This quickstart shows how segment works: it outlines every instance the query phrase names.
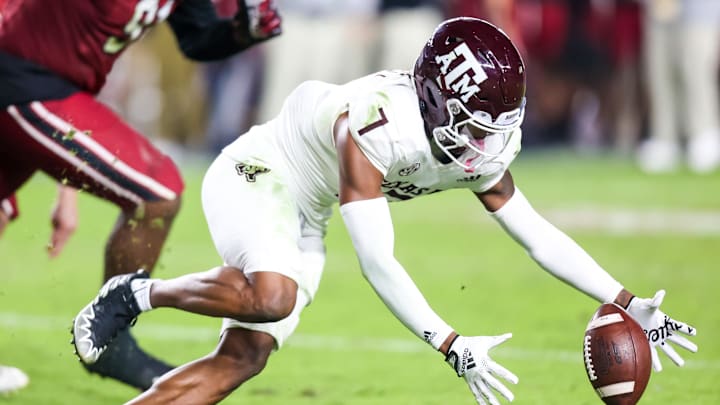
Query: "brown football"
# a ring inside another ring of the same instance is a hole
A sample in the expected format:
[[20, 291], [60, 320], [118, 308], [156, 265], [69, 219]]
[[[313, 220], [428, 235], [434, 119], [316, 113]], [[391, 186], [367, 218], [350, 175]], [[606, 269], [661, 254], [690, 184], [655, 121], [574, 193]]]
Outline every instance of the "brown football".
[[637, 403], [641, 397], [649, 381], [651, 372], [651, 357], [649, 343], [641, 326], [625, 311], [620, 307], [614, 304], [603, 304], [597, 310], [588, 324], [584, 337], [583, 350], [584, 362], [587, 375], [594, 389], [604, 403], [610, 405], [632, 405]]

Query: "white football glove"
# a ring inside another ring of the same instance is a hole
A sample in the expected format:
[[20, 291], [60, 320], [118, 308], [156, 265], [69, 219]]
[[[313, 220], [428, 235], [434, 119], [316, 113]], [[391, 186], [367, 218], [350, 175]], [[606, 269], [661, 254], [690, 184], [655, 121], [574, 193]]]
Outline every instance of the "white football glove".
[[514, 396], [496, 377], [500, 377], [514, 384], [518, 383], [519, 379], [511, 372], [491, 359], [488, 354], [489, 350], [513, 336], [510, 332], [499, 336], [483, 336], [469, 337], [457, 336], [451, 344], [447, 352], [446, 361], [456, 372], [458, 376], [463, 376], [479, 405], [501, 405], [490, 388], [494, 389], [509, 401], [513, 401]]
[[688, 336], [696, 336], [696, 329], [684, 323], [672, 319], [659, 309], [665, 295], [665, 290], [659, 290], [652, 299], [647, 298], [643, 299], [636, 297], [633, 298], [628, 306], [627, 311], [643, 328], [650, 344], [653, 367], [656, 371], [662, 371], [662, 366], [657, 351], [658, 345], [666, 355], [678, 366], [684, 366], [684, 361], [669, 343], [669, 341], [692, 352], [697, 352], [698, 346], [685, 338], [675, 333], [679, 331]]

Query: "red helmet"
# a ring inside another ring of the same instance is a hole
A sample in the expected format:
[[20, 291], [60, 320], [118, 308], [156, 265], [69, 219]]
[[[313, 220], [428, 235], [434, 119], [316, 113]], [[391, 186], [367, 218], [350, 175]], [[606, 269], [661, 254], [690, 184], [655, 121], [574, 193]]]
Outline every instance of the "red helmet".
[[432, 139], [449, 158], [467, 169], [472, 169], [500, 155], [523, 120], [525, 103], [525, 68], [520, 54], [506, 34], [492, 24], [478, 18], [460, 17], [445, 21], [438, 26], [425, 46], [414, 67], [414, 81], [427, 136]]

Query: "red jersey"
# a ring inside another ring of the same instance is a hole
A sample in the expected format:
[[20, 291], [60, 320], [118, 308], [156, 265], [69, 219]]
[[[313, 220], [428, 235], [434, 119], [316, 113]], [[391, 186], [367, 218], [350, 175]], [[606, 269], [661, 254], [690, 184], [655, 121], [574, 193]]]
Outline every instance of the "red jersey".
[[83, 90], [94, 93], [100, 90], [115, 60], [130, 43], [140, 38], [147, 28], [167, 18], [181, 0], [117, 0], [113, 1], [65, 0], [0, 0], [6, 3], [0, 24], [0, 50], [43, 66]]

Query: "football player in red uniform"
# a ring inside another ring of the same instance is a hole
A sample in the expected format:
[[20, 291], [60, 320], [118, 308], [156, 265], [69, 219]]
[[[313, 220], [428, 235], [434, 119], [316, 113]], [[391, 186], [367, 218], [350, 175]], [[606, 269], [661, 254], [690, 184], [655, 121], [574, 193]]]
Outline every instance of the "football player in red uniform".
[[[172, 161], [110, 110], [94, 98], [119, 55], [151, 26], [167, 20], [177, 38], [179, 47], [188, 58], [198, 61], [216, 60], [236, 53], [279, 34], [281, 30], [280, 16], [270, 0], [254, 0], [252, 5], [239, 0], [239, 12], [231, 19], [219, 19], [210, 0], [126, 0], [106, 2], [80, 1], [7, 0], [1, 3], [0, 36], [0, 205], [0, 228], [18, 213], [12, 195], [39, 169], [59, 181], [61, 193], [69, 192], [66, 186], [83, 190], [113, 203], [120, 208], [120, 214], [106, 244], [104, 272], [105, 279], [142, 268], [151, 270], [155, 264], [180, 205], [183, 183], [180, 173]], [[123, 332], [101, 360], [87, 368], [102, 375], [112, 377], [141, 389], [147, 389], [155, 379], [171, 367], [143, 353], [130, 335]]]

